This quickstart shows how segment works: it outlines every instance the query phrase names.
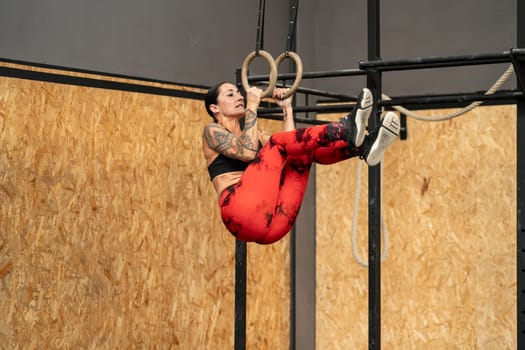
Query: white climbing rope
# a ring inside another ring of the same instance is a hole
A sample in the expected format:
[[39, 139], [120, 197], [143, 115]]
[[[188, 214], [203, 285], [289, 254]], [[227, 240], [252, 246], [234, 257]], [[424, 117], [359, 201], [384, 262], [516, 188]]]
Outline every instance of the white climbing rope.
[[[364, 267], [368, 267], [368, 263], [358, 255], [356, 246], [357, 228], [357, 222], [359, 205], [361, 181], [362, 162], [358, 162], [356, 173], [356, 188], [354, 202], [354, 211], [352, 220], [351, 237], [352, 253], [357, 263]], [[418, 120], [427, 121], [442, 121], [452, 119], [462, 115], [472, 110], [483, 103], [480, 101], [476, 101], [457, 111], [443, 116], [422, 116], [401, 106], [393, 106], [394, 109], [401, 113]], [[485, 95], [490, 95], [495, 93], [508, 79], [514, 72], [513, 64], [511, 64], [495, 83], [485, 92]], [[388, 240], [387, 227], [382, 212], [381, 214], [381, 233], [383, 240], [381, 258], [382, 263], [388, 254]], [[391, 98], [385, 94], [382, 94], [382, 100], [391, 100]]]
[[[429, 121], [442, 121], [451, 119], [457, 117], [466, 113], [472, 110], [483, 103], [480, 101], [476, 101], [461, 109], [455, 112], [442, 116], [422, 116], [401, 106], [393, 106], [394, 109], [401, 113], [418, 120]], [[512, 63], [507, 69], [500, 77], [485, 93], [485, 95], [490, 95], [495, 93], [506, 81], [513, 74], [514, 70]], [[382, 100], [391, 100], [391, 98], [385, 94], [382, 94]]]
[[[356, 187], [354, 201], [354, 209], [352, 221], [351, 235], [351, 239], [352, 253], [356, 262], [360, 265], [364, 267], [368, 267], [368, 263], [360, 257], [356, 247], [357, 226], [357, 222], [359, 205], [359, 201], [361, 189], [361, 182], [362, 162], [357, 162]], [[381, 213], [381, 235], [383, 239], [381, 258], [381, 263], [387, 257], [388, 253], [388, 238], [386, 224]], [[382, 177], [381, 179], [381, 185], [382, 183]], [[381, 170], [381, 174], [383, 173]], [[381, 165], [382, 168], [382, 162]]]

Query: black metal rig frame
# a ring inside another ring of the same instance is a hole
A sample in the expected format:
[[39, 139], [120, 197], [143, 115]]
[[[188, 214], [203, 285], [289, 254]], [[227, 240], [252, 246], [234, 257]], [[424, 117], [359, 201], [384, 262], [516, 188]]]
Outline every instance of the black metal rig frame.
[[[376, 100], [374, 117], [369, 121], [372, 130], [379, 122], [379, 107], [390, 107], [400, 105], [410, 108], [448, 108], [464, 106], [470, 102], [481, 101], [485, 104], [517, 104], [517, 147], [516, 151], [517, 167], [517, 249], [517, 348], [525, 348], [525, 138], [518, 135], [525, 135], [525, 100], [524, 95], [525, 73], [525, 20], [519, 15], [525, 13], [525, 0], [517, 0], [517, 39], [516, 48], [504, 52], [443, 57], [436, 57], [383, 61], [380, 57], [380, 0], [368, 0], [367, 6], [368, 20], [368, 60], [359, 62], [359, 69], [348, 69], [329, 71], [303, 72], [303, 79], [354, 76], [367, 76], [367, 88], [372, 90]], [[394, 97], [390, 100], [381, 100], [383, 72], [478, 65], [497, 64], [507, 62], [513, 64], [517, 82], [515, 89], [487, 95], [482, 92]], [[369, 261], [369, 319], [369, 349], [381, 349], [381, 275], [380, 256], [381, 180], [380, 166], [369, 168], [368, 189]], [[245, 331], [246, 313], [246, 244], [237, 240], [236, 247], [235, 329], [235, 350], [245, 349], [246, 337]], [[344, 101], [350, 102], [355, 101], [354, 97], [312, 89], [299, 88], [297, 92], [305, 94], [306, 98], [310, 95], [326, 97], [343, 103], [335, 105], [293, 106], [296, 113], [306, 112], [325, 113], [347, 112], [353, 108], [353, 103], [345, 104]], [[277, 119], [281, 109], [276, 107], [267, 107], [258, 109], [258, 115], [263, 118]], [[249, 82], [268, 81], [268, 75], [255, 75], [248, 78]], [[309, 124], [321, 124], [327, 121], [297, 118], [297, 122]], [[278, 74], [278, 80], [294, 80], [295, 73]]]

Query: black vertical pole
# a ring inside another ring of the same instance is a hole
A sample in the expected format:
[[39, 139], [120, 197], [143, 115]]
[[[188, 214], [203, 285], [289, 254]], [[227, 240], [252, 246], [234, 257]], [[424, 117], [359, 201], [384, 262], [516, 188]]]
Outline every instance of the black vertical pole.
[[[517, 193], [517, 349], [525, 348], [525, 138], [522, 136], [525, 135], [525, 100], [522, 98], [517, 100], [517, 124], [516, 139], [517, 145], [516, 154], [517, 168], [516, 177]], [[523, 14], [525, 14], [525, 0], [517, 0], [517, 48], [525, 48], [525, 20], [523, 20]], [[516, 70], [517, 74], [523, 74], [523, 69]], [[525, 77], [521, 77], [520, 81], [525, 81]], [[518, 64], [523, 65], [523, 61], [519, 61]]]
[[[297, 276], [297, 245], [299, 242], [297, 239], [297, 235], [298, 227], [300, 224], [301, 219], [299, 215], [291, 233], [290, 244], [290, 325], [289, 330], [290, 334], [290, 350], [297, 350], [297, 322], [299, 319], [296, 314], [297, 310], [297, 282], [296, 284]], [[286, 50], [295, 51], [296, 49], [296, 38], [292, 35], [287, 36]], [[295, 72], [295, 65], [290, 61], [290, 72]], [[289, 34], [293, 32], [294, 34], [296, 28], [289, 28]], [[295, 107], [296, 100], [294, 96], [292, 106]], [[291, 0], [290, 1], [290, 10], [293, 5]], [[293, 25], [295, 26], [295, 21]]]
[[[380, 244], [381, 192], [381, 168], [379, 165], [369, 168], [368, 183], [369, 198], [368, 201], [368, 215], [369, 239], [368, 252], [369, 272], [368, 276], [369, 292], [368, 309], [369, 307], [369, 349], [381, 349], [381, 320], [380, 316], [381, 306], [381, 301]], [[380, 59], [380, 4], [379, 0], [368, 0], [368, 60], [375, 60]], [[367, 86], [373, 93], [375, 100], [380, 100], [381, 96], [381, 73], [377, 71], [368, 71], [367, 80]], [[375, 111], [369, 123], [370, 130], [374, 130], [379, 123], [380, 111], [376, 106]]]
[[246, 243], [236, 239], [235, 278], [235, 320], [234, 349], [237, 350], [242, 350], [246, 349], [246, 278], [247, 268], [246, 264], [247, 258], [247, 250]]
[[[247, 244], [239, 240], [236, 240], [235, 249], [235, 289], [234, 322], [234, 350], [246, 350], [246, 308], [247, 278]], [[237, 68], [236, 75], [236, 82], [239, 87], [241, 84], [241, 70]]]
[[289, 345], [289, 350], [297, 350], [296, 342], [297, 334], [297, 319], [296, 315], [297, 293], [297, 282], [296, 284], [297, 275], [296, 271], [297, 253], [296, 245], [298, 241], [297, 242], [296, 236], [297, 230], [295, 224], [290, 234], [291, 235], [290, 240], [290, 310]]

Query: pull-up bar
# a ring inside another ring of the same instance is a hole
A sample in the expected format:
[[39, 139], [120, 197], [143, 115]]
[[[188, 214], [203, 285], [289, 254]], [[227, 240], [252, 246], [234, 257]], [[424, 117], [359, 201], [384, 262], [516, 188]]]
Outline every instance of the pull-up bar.
[[[498, 92], [489, 95], [484, 93], [464, 93], [436, 95], [392, 97], [390, 100], [383, 100], [378, 102], [378, 107], [388, 107], [404, 105], [419, 105], [452, 104], [465, 103], [479, 101], [504, 101], [507, 103], [516, 103], [516, 100], [524, 97], [524, 92], [517, 90]], [[294, 112], [299, 113], [307, 112], [326, 113], [338, 113], [349, 112], [354, 108], [354, 104], [344, 103], [339, 104], [307, 106], [294, 106]], [[257, 111], [258, 115], [263, 116], [268, 119], [267, 115], [282, 113], [282, 109], [277, 107], [272, 107], [268, 108], [259, 108]], [[304, 122], [311, 123], [328, 123], [325, 121], [308, 119]]]
[[[298, 88], [297, 88], [296, 92], [302, 93], [306, 95], [309, 95], [329, 98], [334, 99], [340, 101], [356, 101], [356, 97], [344, 94], [325, 91], [322, 90], [309, 88], [300, 87]], [[278, 84], [275, 86], [283, 86], [279, 84]]]
[[[363, 60], [359, 62], [359, 69], [347, 69], [303, 72], [302, 79], [310, 79], [323, 78], [366, 75], [368, 70], [390, 71], [401, 70], [409, 70], [433, 68], [455, 67], [462, 66], [507, 63], [512, 62], [514, 57], [525, 57], [525, 48], [514, 48], [510, 50], [497, 53], [486, 53], [452, 56], [440, 56], [426, 57], [398, 60], [373, 60], [367, 61]], [[270, 75], [253, 75], [248, 77], [248, 82], [253, 82], [268, 81]], [[277, 76], [277, 80], [287, 80], [294, 79], [296, 75], [295, 73], [284, 73]]]
[[459, 94], [438, 95], [432, 96], [396, 97], [389, 100], [383, 100], [378, 102], [378, 106], [389, 107], [393, 106], [406, 105], [438, 104], [451, 103], [458, 103], [469, 102], [484, 101], [507, 100], [511, 100], [515, 104], [516, 99], [524, 97], [523, 91], [513, 90], [511, 91], [499, 92], [492, 94], [479, 93]]
[[431, 57], [397, 60], [380, 60], [360, 61], [359, 65], [360, 69], [367, 70], [389, 71], [404, 70], [452, 67], [472, 65], [494, 64], [512, 62], [513, 57], [525, 56], [525, 49], [519, 48], [515, 48], [508, 51], [498, 53], [476, 54], [456, 56]]
[[[353, 76], [366, 75], [367, 73], [366, 71], [358, 69], [343, 69], [339, 70], [327, 71], [322, 71], [302, 72], [302, 80], [306, 79], [325, 78], [332, 77]], [[248, 77], [248, 82], [268, 81], [269, 75], [253, 75]], [[281, 73], [283, 74], [278, 74], [277, 79], [280, 80], [287, 80], [294, 79], [297, 75], [294, 73]]]

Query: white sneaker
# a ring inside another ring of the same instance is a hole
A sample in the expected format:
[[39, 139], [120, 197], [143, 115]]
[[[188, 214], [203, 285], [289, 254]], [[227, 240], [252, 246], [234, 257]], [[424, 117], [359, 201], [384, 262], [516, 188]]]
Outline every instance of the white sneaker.
[[388, 146], [394, 142], [398, 136], [400, 131], [400, 123], [397, 114], [393, 112], [388, 112], [381, 121], [381, 125], [373, 133], [369, 134], [364, 143], [362, 157], [369, 166], [374, 166], [380, 163], [383, 159], [384, 153]]
[[343, 121], [345, 125], [345, 129], [350, 130], [350, 136], [348, 141], [356, 147], [360, 147], [363, 143], [365, 136], [368, 120], [373, 108], [373, 96], [370, 90], [366, 88], [364, 88], [358, 97], [355, 107], [349, 115], [343, 118]]

